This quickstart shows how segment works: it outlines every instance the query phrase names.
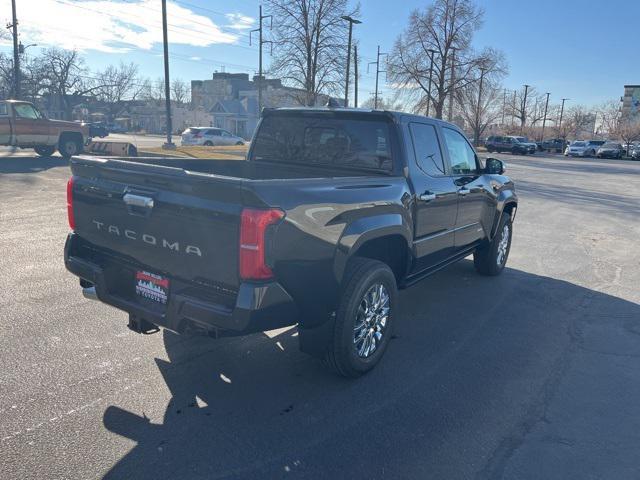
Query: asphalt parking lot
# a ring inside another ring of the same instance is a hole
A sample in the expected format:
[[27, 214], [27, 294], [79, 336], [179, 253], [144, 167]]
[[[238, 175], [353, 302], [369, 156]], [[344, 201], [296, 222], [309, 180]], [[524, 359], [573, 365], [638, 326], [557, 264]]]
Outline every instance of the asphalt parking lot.
[[382, 363], [368, 375], [353, 382], [332, 376], [318, 361], [298, 352], [295, 329], [217, 341], [162, 333], [142, 337], [127, 330], [125, 313], [83, 298], [76, 278], [64, 270], [62, 251], [67, 229], [65, 195], [68, 166], [61, 158], [0, 157], [0, 447], [1, 479], [80, 478], [246, 478], [633, 479], [640, 476], [640, 162], [555, 157], [494, 155], [507, 160], [507, 172], [516, 182], [520, 200], [508, 269], [498, 278], [479, 277], [468, 259], [402, 292], [403, 307], [395, 337]]

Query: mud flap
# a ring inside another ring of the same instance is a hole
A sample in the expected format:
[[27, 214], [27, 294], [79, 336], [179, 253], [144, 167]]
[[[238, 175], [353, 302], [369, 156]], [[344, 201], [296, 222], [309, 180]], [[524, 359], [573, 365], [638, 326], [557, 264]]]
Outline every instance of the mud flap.
[[336, 314], [332, 312], [327, 320], [319, 324], [312, 327], [305, 327], [304, 322], [300, 322], [298, 326], [299, 346], [301, 351], [318, 358], [324, 358], [330, 344], [333, 340]]

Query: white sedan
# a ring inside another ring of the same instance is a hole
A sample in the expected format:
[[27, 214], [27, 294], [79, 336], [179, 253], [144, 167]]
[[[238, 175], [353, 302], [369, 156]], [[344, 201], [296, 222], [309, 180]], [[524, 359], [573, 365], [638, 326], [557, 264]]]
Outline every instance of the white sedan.
[[189, 145], [198, 146], [217, 146], [240, 145], [244, 145], [245, 141], [242, 137], [236, 136], [225, 130], [219, 128], [205, 127], [191, 127], [184, 131], [182, 135], [182, 145], [185, 146]]

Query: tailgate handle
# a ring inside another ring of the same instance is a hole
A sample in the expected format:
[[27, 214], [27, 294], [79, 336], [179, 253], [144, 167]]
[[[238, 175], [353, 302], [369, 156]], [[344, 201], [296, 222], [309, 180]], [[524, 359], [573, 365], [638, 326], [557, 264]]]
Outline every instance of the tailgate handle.
[[129, 206], [134, 207], [151, 209], [154, 205], [154, 199], [149, 197], [128, 193], [123, 196], [123, 201]]

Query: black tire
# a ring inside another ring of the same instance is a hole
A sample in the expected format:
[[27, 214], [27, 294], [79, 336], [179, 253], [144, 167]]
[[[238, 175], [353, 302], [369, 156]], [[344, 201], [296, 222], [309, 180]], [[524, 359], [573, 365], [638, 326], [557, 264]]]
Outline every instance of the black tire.
[[240, 146], [244, 145], [244, 142], [240, 141], [239, 140], [236, 144], [236, 146]]
[[68, 135], [61, 137], [59, 143], [58, 150], [62, 157], [68, 160], [73, 156], [82, 153], [82, 143], [72, 136]]
[[[325, 357], [325, 363], [339, 375], [350, 378], [355, 378], [371, 370], [381, 359], [390, 341], [397, 302], [397, 287], [395, 277], [389, 266], [380, 261], [364, 258], [354, 258], [349, 263], [342, 286], [342, 295], [336, 315], [333, 337]], [[377, 286], [383, 286], [388, 298], [388, 309], [387, 314], [384, 318], [380, 313], [374, 314], [373, 318], [385, 319], [383, 328], [377, 323], [370, 325], [364, 320], [359, 324], [363, 326], [360, 332], [356, 332], [358, 313], [363, 311], [371, 297], [364, 298]], [[370, 337], [369, 345], [375, 347], [371, 352], [365, 351], [368, 355], [362, 356], [363, 350]], [[363, 332], [368, 332], [361, 336], [362, 342], [356, 342], [355, 335]], [[376, 337], [377, 333], [381, 333], [381, 337]]]
[[213, 143], [210, 141], [205, 141], [204, 144], [204, 146], [208, 146], [209, 147], [213, 146]]
[[49, 146], [37, 146], [39, 147], [34, 147], [35, 152], [40, 156], [45, 157], [49, 157], [53, 155], [55, 151], [55, 147]]
[[519, 154], [519, 152], [517, 148], [513, 148], [511, 151], [512, 154], [515, 155]]
[[487, 147], [488, 154], [489, 153], [493, 153], [494, 149], [491, 147]]
[[[501, 218], [497, 229], [496, 234], [492, 240], [477, 248], [474, 254], [474, 265], [478, 273], [483, 275], [494, 276], [499, 275], [503, 270], [507, 261], [510, 249], [512, 237], [512, 226], [511, 217], [508, 213], [504, 212]], [[504, 251], [501, 260], [498, 259], [499, 251], [502, 247], [502, 243], [505, 233], [505, 228], [508, 228], [508, 237], [504, 246]]]

